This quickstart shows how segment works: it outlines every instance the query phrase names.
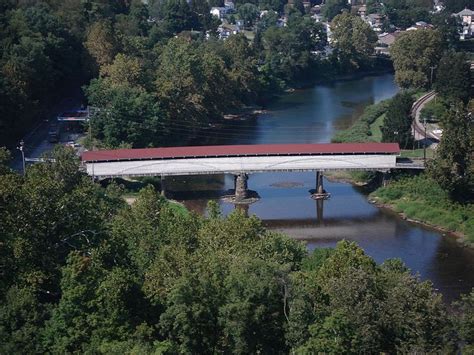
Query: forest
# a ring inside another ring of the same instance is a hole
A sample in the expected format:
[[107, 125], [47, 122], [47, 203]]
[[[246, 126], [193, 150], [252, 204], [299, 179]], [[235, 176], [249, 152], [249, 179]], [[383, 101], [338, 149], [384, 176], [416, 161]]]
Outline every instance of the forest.
[[414, 353], [452, 353], [461, 348], [467, 353], [474, 350], [474, 292], [448, 307], [429, 281], [422, 281], [395, 258], [378, 265], [354, 243], [342, 241], [333, 249], [317, 249], [309, 255], [305, 245], [284, 235], [266, 230], [256, 217], [247, 217], [238, 210], [226, 217], [221, 216], [215, 203], [209, 204], [207, 218], [173, 207], [150, 186], [141, 191], [137, 200], [131, 206], [123, 201], [119, 185], [111, 184], [104, 188], [79, 171], [78, 162], [71, 148], [58, 147], [52, 154], [55, 160], [31, 166], [24, 177], [7, 168], [8, 152], [1, 150], [0, 191], [1, 276], [0, 281], [0, 353], [138, 353], [142, 354], [281, 353]]

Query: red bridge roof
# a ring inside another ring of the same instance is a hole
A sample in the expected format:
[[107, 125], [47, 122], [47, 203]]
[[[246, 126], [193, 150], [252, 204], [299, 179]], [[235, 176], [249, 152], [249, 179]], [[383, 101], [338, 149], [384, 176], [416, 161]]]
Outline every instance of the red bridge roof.
[[273, 144], [251, 145], [230, 145], [174, 147], [136, 149], [126, 149], [91, 151], [87, 151], [82, 154], [82, 160], [86, 162], [126, 161], [133, 160], [170, 159], [222, 157], [255, 156], [304, 155], [331, 155], [372, 154], [400, 154], [400, 149], [398, 143], [329, 143], [327, 144]]

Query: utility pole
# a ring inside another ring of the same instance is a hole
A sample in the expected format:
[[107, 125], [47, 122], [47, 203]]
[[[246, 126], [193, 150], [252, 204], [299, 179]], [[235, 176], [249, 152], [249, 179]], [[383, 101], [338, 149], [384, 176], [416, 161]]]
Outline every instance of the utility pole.
[[19, 146], [16, 148], [21, 151], [22, 156], [22, 160], [23, 176], [25, 176], [26, 172], [25, 160], [24, 149], [24, 142], [22, 139], [19, 143]]

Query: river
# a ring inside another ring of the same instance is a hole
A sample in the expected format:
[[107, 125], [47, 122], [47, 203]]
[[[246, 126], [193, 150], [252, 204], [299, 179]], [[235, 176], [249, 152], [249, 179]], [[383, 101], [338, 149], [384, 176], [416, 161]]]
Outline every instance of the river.
[[[362, 190], [349, 184], [325, 181], [325, 189], [331, 193], [331, 198], [319, 204], [311, 199], [308, 190], [315, 187], [315, 173], [293, 173], [264, 173], [251, 175], [248, 182], [250, 189], [257, 191], [261, 199], [248, 207], [248, 213], [257, 215], [269, 229], [280, 231], [292, 237], [306, 242], [308, 249], [333, 246], [341, 239], [356, 241], [367, 253], [380, 263], [389, 258], [400, 258], [415, 273], [419, 273], [421, 280], [429, 279], [448, 301], [458, 298], [461, 293], [469, 292], [474, 285], [474, 251], [459, 246], [453, 237], [443, 235], [435, 230], [405, 221], [390, 211], [380, 209], [367, 202], [367, 197]], [[318, 85], [311, 89], [299, 90], [286, 95], [268, 107], [268, 111], [255, 120], [229, 123], [226, 127], [201, 133], [195, 144], [253, 144], [276, 143], [327, 143], [338, 129], [349, 127], [360, 114], [365, 106], [393, 96], [398, 90], [390, 73], [356, 80], [339, 82], [328, 85]], [[174, 198], [185, 203], [190, 209], [203, 213], [208, 199], [217, 199], [220, 194], [233, 187], [233, 176], [210, 176], [206, 177], [177, 177], [166, 183]], [[234, 209], [233, 205], [220, 202], [222, 211], [227, 214]]]

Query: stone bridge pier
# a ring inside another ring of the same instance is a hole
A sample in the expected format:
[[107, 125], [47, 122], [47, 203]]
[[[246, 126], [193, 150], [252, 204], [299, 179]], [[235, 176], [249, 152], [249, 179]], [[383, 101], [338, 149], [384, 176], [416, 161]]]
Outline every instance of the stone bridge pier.
[[323, 172], [321, 171], [317, 171], [316, 174], [316, 188], [317, 189], [309, 191], [311, 192], [311, 197], [314, 199], [318, 200], [322, 199], [322, 200], [326, 199], [330, 197], [330, 193], [326, 192], [323, 185]]
[[245, 200], [248, 196], [249, 195], [248, 186], [248, 175], [243, 173], [240, 174], [236, 175], [235, 175], [234, 179], [235, 191], [235, 200], [237, 201], [241, 201]]
[[234, 175], [234, 188], [232, 191], [232, 195], [227, 195], [223, 197], [224, 201], [232, 203], [239, 205], [251, 204], [259, 200], [260, 198], [257, 192], [248, 189], [248, 174], [244, 173], [239, 173]]

